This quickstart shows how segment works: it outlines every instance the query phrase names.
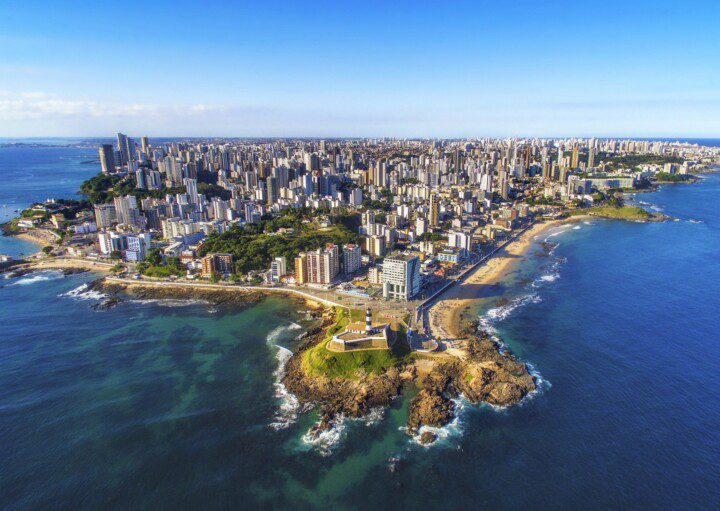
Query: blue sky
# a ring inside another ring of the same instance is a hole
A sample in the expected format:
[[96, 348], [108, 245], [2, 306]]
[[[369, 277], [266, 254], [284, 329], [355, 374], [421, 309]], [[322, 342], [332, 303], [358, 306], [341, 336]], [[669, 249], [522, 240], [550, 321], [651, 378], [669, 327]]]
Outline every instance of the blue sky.
[[659, 136], [720, 137], [720, 1], [611, 1], [339, 2], [33, 1], [3, 0], [0, 4], [0, 136], [100, 136], [122, 131], [135, 135], [166, 136]]

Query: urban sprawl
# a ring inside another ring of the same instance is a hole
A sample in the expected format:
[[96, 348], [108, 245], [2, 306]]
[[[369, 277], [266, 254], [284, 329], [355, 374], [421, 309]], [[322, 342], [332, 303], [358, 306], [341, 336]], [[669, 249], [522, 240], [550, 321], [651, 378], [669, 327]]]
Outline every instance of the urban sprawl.
[[683, 181], [719, 160], [719, 149], [679, 142], [599, 139], [507, 139], [429, 140], [386, 139], [284, 140], [189, 140], [156, 143], [144, 136], [139, 143], [123, 134], [117, 134], [117, 144], [99, 146], [100, 174], [81, 185], [86, 200], [49, 199], [26, 210], [12, 226], [53, 242], [44, 250], [48, 255], [110, 261], [129, 278], [141, 280], [208, 281], [220, 284], [295, 288], [363, 302], [401, 301], [414, 307], [431, 298], [469, 268], [482, 263], [500, 244], [539, 218], [556, 218], [593, 206], [618, 206], [619, 193], [652, 187], [654, 182]]

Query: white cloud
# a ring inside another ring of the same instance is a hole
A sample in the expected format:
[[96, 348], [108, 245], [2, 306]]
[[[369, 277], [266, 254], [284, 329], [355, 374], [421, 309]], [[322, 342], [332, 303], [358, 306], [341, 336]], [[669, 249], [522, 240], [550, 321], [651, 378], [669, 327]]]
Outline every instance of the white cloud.
[[108, 135], [118, 131], [155, 136], [432, 136], [444, 137], [465, 136], [591, 136], [713, 136], [720, 132], [720, 102], [714, 97], [688, 98], [596, 98], [563, 100], [536, 98], [522, 102], [497, 101], [492, 99], [455, 98], [444, 105], [403, 104], [401, 100], [389, 107], [352, 97], [344, 104], [290, 105], [282, 98], [273, 106], [211, 103], [157, 104], [102, 102], [90, 99], [69, 99], [55, 94], [35, 91], [17, 92], [0, 90], [0, 137], [46, 136], [93, 136]]

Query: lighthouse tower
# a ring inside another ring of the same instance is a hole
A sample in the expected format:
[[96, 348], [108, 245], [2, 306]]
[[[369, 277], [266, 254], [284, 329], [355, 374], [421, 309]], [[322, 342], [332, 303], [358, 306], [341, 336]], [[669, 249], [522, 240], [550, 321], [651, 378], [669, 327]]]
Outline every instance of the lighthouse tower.
[[365, 330], [368, 335], [372, 332], [372, 313], [370, 308], [369, 307], [366, 309], [365, 324]]

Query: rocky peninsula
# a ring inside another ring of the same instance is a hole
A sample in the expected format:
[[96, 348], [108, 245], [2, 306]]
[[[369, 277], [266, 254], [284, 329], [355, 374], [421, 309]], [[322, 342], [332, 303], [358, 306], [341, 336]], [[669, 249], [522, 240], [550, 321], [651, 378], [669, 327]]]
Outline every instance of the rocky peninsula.
[[370, 369], [371, 363], [364, 363], [358, 352], [343, 354], [358, 361], [356, 371], [349, 377], [323, 374], [308, 366], [309, 350], [323, 349], [328, 338], [327, 333], [336, 323], [336, 310], [326, 309], [322, 324], [308, 334], [303, 344], [287, 363], [282, 382], [288, 391], [294, 394], [303, 407], [316, 407], [322, 417], [310, 433], [316, 435], [330, 428], [342, 417], [360, 418], [368, 414], [375, 408], [390, 406], [394, 398], [401, 394], [404, 388], [413, 386], [421, 390], [411, 401], [407, 432], [413, 436], [417, 436], [422, 443], [432, 443], [436, 438], [435, 434], [423, 430], [423, 426], [440, 427], [452, 421], [456, 414], [453, 398], [462, 395], [471, 403], [485, 402], [492, 405], [505, 406], [517, 403], [537, 386], [526, 365], [510, 354], [483, 332], [477, 336], [477, 324], [470, 325], [467, 330], [468, 346], [464, 358], [444, 353], [430, 354], [402, 353], [402, 347], [393, 346], [396, 360], [380, 370]]

